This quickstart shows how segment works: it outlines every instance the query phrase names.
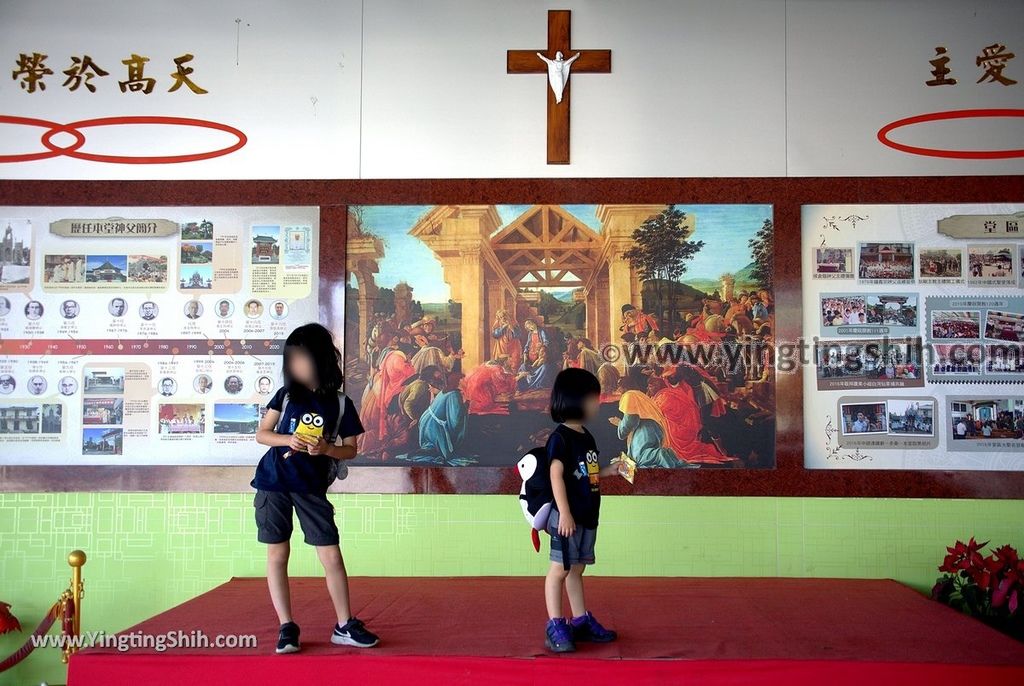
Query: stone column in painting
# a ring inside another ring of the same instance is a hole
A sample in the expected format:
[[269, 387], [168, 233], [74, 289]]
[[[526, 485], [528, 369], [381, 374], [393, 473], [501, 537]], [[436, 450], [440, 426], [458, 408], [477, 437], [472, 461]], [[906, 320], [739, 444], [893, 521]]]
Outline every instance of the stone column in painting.
[[613, 324], [612, 329], [616, 330], [621, 320], [621, 309], [624, 304], [632, 304], [638, 308], [642, 307], [640, 282], [627, 260], [623, 259], [623, 254], [633, 246], [632, 233], [647, 219], [663, 211], [666, 205], [598, 205], [596, 215], [602, 226], [601, 234], [607, 244], [608, 286], [608, 295], [609, 321]]

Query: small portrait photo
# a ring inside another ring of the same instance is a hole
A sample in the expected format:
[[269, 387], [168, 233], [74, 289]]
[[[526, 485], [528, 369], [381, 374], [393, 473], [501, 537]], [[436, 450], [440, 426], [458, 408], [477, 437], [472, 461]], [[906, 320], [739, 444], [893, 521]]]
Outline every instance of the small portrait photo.
[[44, 305], [39, 301], [35, 300], [31, 300], [24, 306], [24, 312], [25, 316], [28, 320], [35, 321], [41, 319], [44, 313]]
[[242, 391], [244, 386], [242, 378], [238, 375], [229, 375], [224, 382], [224, 390], [231, 395], [237, 395]]
[[128, 268], [128, 278], [131, 283], [147, 283], [166, 284], [167, 280], [168, 262], [167, 256], [135, 255], [129, 255]]
[[181, 244], [180, 250], [181, 264], [208, 264], [212, 263], [213, 255], [213, 242], [188, 242]]
[[865, 281], [914, 280], [914, 243], [862, 243], [859, 247], [859, 260], [858, 275], [860, 279]]
[[180, 225], [180, 231], [181, 239], [189, 241], [196, 240], [204, 240], [208, 241], [213, 239], [214, 229], [213, 223], [205, 219], [199, 222], [188, 222]]
[[1013, 247], [1008, 245], [985, 246], [979, 245], [968, 246], [969, 276], [971, 282], [981, 282], [997, 284], [1008, 283], [1017, 283], [1013, 265]]
[[119, 428], [101, 428], [92, 427], [83, 429], [82, 450], [84, 455], [121, 455], [123, 448], [123, 430]]
[[86, 256], [82, 254], [60, 254], [58, 255], [44, 255], [43, 283], [86, 283]]
[[980, 311], [933, 311], [931, 315], [931, 336], [936, 339], [980, 339]]
[[212, 276], [213, 273], [211, 264], [191, 264], [187, 265], [183, 264], [180, 268], [181, 276], [179, 282], [179, 290], [211, 290], [213, 281]]
[[889, 433], [895, 435], [934, 436], [935, 403], [931, 400], [909, 399], [891, 399], [887, 401]]
[[60, 434], [62, 430], [62, 420], [63, 406], [58, 403], [47, 403], [41, 405], [41, 434]]
[[213, 433], [218, 434], [255, 434], [259, 424], [259, 404], [215, 403], [214, 408], [214, 424]]
[[80, 313], [80, 306], [78, 302], [71, 299], [69, 299], [62, 302], [60, 310], [61, 316], [65, 319], [75, 319]]
[[1004, 311], [988, 310], [986, 315], [985, 338], [995, 340], [1018, 343], [1024, 342], [1024, 314]]
[[0, 404], [0, 434], [38, 434], [40, 427], [40, 409], [39, 405], [5, 404]]
[[890, 326], [916, 327], [918, 322], [917, 315], [917, 295], [867, 295], [865, 299], [868, 323]]
[[283, 300], [277, 300], [270, 305], [269, 312], [272, 319], [277, 320], [281, 320], [287, 317], [288, 311], [288, 306]]
[[865, 325], [867, 321], [867, 314], [865, 306], [865, 297], [860, 295], [852, 296], [821, 296], [822, 327], [834, 327], [854, 325]]
[[11, 309], [11, 303], [9, 299], [5, 296], [0, 296], [0, 317], [5, 317], [10, 313]]
[[123, 283], [127, 281], [128, 263], [127, 255], [88, 255], [86, 259], [86, 281], [90, 283]]
[[815, 249], [815, 271], [819, 274], [853, 274], [853, 252], [852, 248], [833, 248], [819, 247]]
[[963, 277], [963, 254], [961, 249], [953, 248], [922, 248], [919, 257], [919, 277], [928, 278], [959, 279]]
[[173, 396], [177, 390], [177, 382], [171, 377], [163, 377], [159, 382], [159, 386], [158, 386], [160, 395], [166, 397]]
[[1024, 374], [1024, 356], [1022, 346], [1015, 344], [1000, 343], [985, 345], [985, 372], [996, 374]]
[[0, 374], [0, 394], [7, 395], [11, 394], [16, 389], [17, 385], [15, 378], [9, 374]]
[[205, 404], [159, 404], [159, 433], [164, 435], [173, 434], [201, 434], [205, 432]]
[[260, 376], [257, 381], [257, 392], [261, 395], [269, 395], [274, 389], [274, 385], [272, 379], [268, 376]]
[[188, 300], [184, 306], [184, 312], [186, 319], [193, 320], [199, 319], [202, 315], [204, 310], [202, 304], [197, 300]]
[[196, 392], [200, 394], [205, 394], [209, 393], [213, 386], [213, 381], [211, 376], [207, 374], [200, 374], [195, 377], [193, 384], [193, 387]]
[[0, 219], [0, 230], [2, 234], [0, 256], [0, 284], [27, 284], [30, 280], [32, 265], [31, 236], [32, 228], [31, 221], [24, 219]]
[[83, 424], [90, 425], [117, 425], [123, 422], [123, 398], [115, 398], [105, 397], [103, 398], [86, 398], [83, 403]]
[[90, 368], [85, 371], [84, 382], [84, 394], [89, 395], [124, 394], [124, 379], [125, 375], [124, 368]]
[[31, 395], [38, 396], [43, 395], [46, 391], [48, 387], [46, 379], [40, 375], [34, 375], [29, 378], [27, 386], [28, 390]]
[[113, 297], [108, 304], [108, 312], [114, 317], [119, 318], [124, 316], [127, 310], [127, 303], [125, 299], [121, 297]]
[[842, 419], [842, 431], [844, 435], [857, 434], [887, 434], [887, 410], [885, 401], [879, 403], [850, 403], [841, 405]]
[[144, 301], [139, 308], [139, 317], [145, 321], [150, 321], [155, 320], [159, 313], [159, 309], [156, 303], [152, 301]]
[[58, 390], [62, 396], [72, 396], [77, 392], [79, 385], [77, 379], [72, 376], [63, 376], [58, 383]]
[[246, 302], [244, 306], [244, 311], [247, 318], [253, 319], [261, 317], [263, 313], [263, 304], [258, 300], [253, 299]]
[[969, 375], [979, 374], [981, 370], [981, 345], [974, 343], [965, 344], [941, 344], [933, 346], [934, 356], [932, 367], [932, 372], [936, 375], [946, 376]]
[[253, 264], [278, 264], [280, 257], [280, 226], [252, 226], [252, 239], [251, 260]]
[[229, 318], [233, 314], [234, 308], [233, 302], [227, 299], [222, 299], [217, 301], [215, 308], [215, 313], [218, 318], [222, 319]]

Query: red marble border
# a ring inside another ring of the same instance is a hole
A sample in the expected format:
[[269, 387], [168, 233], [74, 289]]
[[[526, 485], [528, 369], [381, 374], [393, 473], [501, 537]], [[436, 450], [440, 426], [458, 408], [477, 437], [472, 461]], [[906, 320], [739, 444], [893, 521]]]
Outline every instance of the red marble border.
[[[796, 340], [801, 332], [800, 208], [802, 204], [1024, 202], [1024, 176], [972, 177], [739, 178], [705, 179], [530, 179], [210, 181], [126, 182], [0, 181], [0, 205], [320, 205], [322, 230], [320, 295], [322, 304], [343, 296], [346, 205], [367, 204], [510, 203], [632, 203], [636, 202], [761, 203], [773, 205], [777, 244], [776, 265], [777, 339]], [[914, 497], [1024, 499], [1024, 472], [956, 472], [881, 470], [807, 470], [803, 468], [802, 380], [799, 373], [778, 376], [776, 469], [768, 470], [670, 470], [640, 480], [635, 489], [611, 481], [606, 492], [672, 495]], [[250, 467], [0, 467], [0, 482], [4, 490], [41, 490], [246, 491]], [[341, 490], [352, 492], [445, 493], [514, 493], [520, 484], [512, 469], [492, 468], [365, 467], [353, 469], [351, 478], [338, 484]], [[321, 317], [335, 329], [341, 328], [325, 305]]]

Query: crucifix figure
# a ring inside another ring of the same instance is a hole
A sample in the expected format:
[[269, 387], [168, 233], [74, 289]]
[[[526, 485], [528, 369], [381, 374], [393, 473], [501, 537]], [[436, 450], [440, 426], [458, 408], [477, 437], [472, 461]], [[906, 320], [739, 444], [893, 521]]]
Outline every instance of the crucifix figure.
[[539, 58], [547, 64], [549, 84], [555, 96], [556, 105], [562, 102], [563, 92], [569, 78], [571, 65], [579, 57], [579, 53], [568, 60], [565, 60], [561, 51], [557, 51], [553, 60], [546, 57], [541, 53], [536, 53]]
[[[507, 55], [507, 74], [547, 74], [549, 83], [547, 106], [547, 164], [569, 164], [570, 67], [573, 73], [611, 73], [611, 50], [573, 50], [571, 46], [570, 25], [570, 10], [549, 10], [548, 15], [548, 49], [540, 52], [533, 50], [508, 50]], [[568, 59], [563, 58], [567, 54], [574, 54]]]

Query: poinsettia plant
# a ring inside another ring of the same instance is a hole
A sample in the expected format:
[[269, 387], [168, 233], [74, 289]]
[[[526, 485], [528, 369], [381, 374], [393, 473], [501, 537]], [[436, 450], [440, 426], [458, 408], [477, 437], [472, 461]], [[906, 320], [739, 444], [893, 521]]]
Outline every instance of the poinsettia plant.
[[0, 601], [0, 635], [15, 631], [21, 631], [21, 626], [18, 620], [10, 611], [10, 604]]
[[1005, 544], [986, 555], [983, 551], [989, 542], [977, 543], [973, 537], [966, 543], [958, 540], [953, 547], [947, 547], [947, 554], [938, 569], [942, 573], [932, 590], [932, 598], [980, 619], [1002, 630], [1019, 637], [1024, 637], [1024, 562], [1014, 547]]

